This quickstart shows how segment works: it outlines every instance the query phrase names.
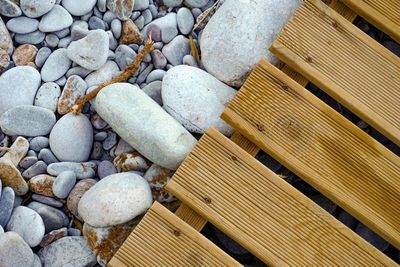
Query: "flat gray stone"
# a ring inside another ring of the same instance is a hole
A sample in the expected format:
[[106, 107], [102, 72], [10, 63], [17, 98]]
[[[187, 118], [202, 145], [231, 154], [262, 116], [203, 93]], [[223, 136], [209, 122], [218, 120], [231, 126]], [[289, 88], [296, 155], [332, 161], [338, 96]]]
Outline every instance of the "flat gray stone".
[[36, 45], [42, 43], [45, 38], [45, 34], [42, 32], [38, 30], [27, 34], [15, 34], [15, 36], [14, 38], [17, 43], [22, 44], [29, 44]]
[[184, 4], [189, 7], [196, 8], [201, 8], [205, 6], [206, 6], [209, 1], [210, 0], [184, 0]]
[[0, 115], [12, 108], [21, 105], [32, 105], [37, 90], [40, 84], [41, 80], [40, 75], [37, 70], [31, 67], [27, 66], [19, 66], [11, 69], [2, 74], [0, 78]]
[[162, 82], [160, 81], [155, 81], [146, 85], [142, 90], [156, 102], [161, 106], [163, 105], [161, 94]]
[[121, 173], [111, 175], [99, 181], [83, 195], [78, 205], [78, 212], [85, 222], [95, 227], [105, 227], [125, 223], [131, 220], [137, 216], [145, 212], [152, 205], [152, 195], [150, 187], [146, 180], [137, 174], [131, 173]]
[[181, 35], [176, 36], [171, 42], [167, 44], [162, 48], [162, 52], [167, 59], [169, 63], [170, 63], [174, 66], [182, 64], [184, 56], [190, 54], [190, 52], [189, 39]]
[[59, 85], [53, 82], [49, 82], [45, 83], [39, 88], [35, 97], [34, 104], [35, 106], [45, 108], [53, 112], [55, 112], [57, 108], [57, 106], [58, 100], [61, 94], [61, 90]]
[[130, 84], [124, 83], [117, 83], [106, 87], [96, 96], [96, 110], [101, 117], [109, 124], [118, 135], [134, 148], [142, 155], [151, 161], [166, 168], [172, 169], [176, 169], [192, 149], [196, 142], [194, 137], [145, 93], [139, 88]]
[[75, 172], [71, 171], [64, 171], [58, 175], [53, 184], [53, 191], [54, 195], [61, 199], [65, 199], [69, 194], [75, 185], [76, 181], [76, 176]]
[[35, 19], [30, 18], [23, 16], [19, 16], [21, 17], [14, 18], [9, 20], [6, 25], [9, 30], [15, 33], [24, 34], [33, 32], [37, 30], [38, 30], [39, 21]]
[[15, 194], [12, 188], [8, 187], [4, 187], [0, 198], [0, 225], [4, 228], [7, 224], [11, 216], [14, 204], [15, 196]]
[[98, 0], [88, 0], [84, 1], [78, 0], [62, 0], [62, 4], [64, 8], [68, 10], [71, 15], [76, 16], [81, 16], [86, 14], [92, 10], [95, 5], [97, 1]]
[[53, 32], [61, 30], [68, 27], [72, 25], [73, 21], [73, 19], [66, 9], [59, 5], [55, 5], [50, 11], [41, 18], [39, 25], [39, 30], [42, 32]]
[[185, 35], [189, 34], [192, 30], [195, 22], [191, 11], [189, 10], [191, 9], [186, 8], [182, 7], [184, 8], [180, 8], [177, 13], [177, 24], [179, 29], [181, 33]]
[[69, 218], [67, 217], [65, 213], [60, 210], [50, 206], [37, 202], [33, 201], [28, 204], [27, 207], [32, 209], [36, 211], [41, 217], [45, 226], [45, 233], [47, 233], [53, 230], [68, 226], [69, 220]]
[[13, 43], [10, 35], [6, 26], [3, 21], [1, 17], [0, 18], [0, 47], [7, 51], [8, 54], [11, 55], [13, 51]]
[[10, 231], [18, 233], [30, 247], [36, 247], [41, 241], [45, 233], [45, 229], [43, 221], [39, 214], [33, 210], [29, 208], [22, 206], [18, 206], [20, 207], [15, 208], [8, 223], [6, 227], [7, 231]]
[[36, 66], [41, 67], [43, 66], [45, 62], [52, 52], [50, 48], [47, 47], [43, 47], [39, 49], [36, 56], [35, 61]]
[[97, 165], [91, 162], [82, 163], [70, 162], [57, 162], [59, 163], [53, 163], [51, 164], [47, 167], [47, 171], [50, 175], [57, 176], [63, 172], [66, 171], [74, 171], [78, 179], [91, 178], [95, 176], [95, 172], [94, 170], [96, 166]]
[[56, 50], [48, 57], [41, 70], [41, 76], [43, 81], [48, 82], [53, 82], [64, 76], [70, 67], [72, 63], [72, 62], [67, 55], [67, 49], [63, 48], [61, 48]]
[[181, 5], [183, 1], [184, 0], [163, 0], [164, 5], [168, 7], [176, 7]]
[[148, 36], [151, 26], [149, 25], [154, 25], [161, 29], [161, 39], [164, 43], [168, 43], [174, 38], [178, 35], [177, 21], [177, 17], [176, 13], [172, 12], [171, 12], [166, 15], [160, 18], [156, 19], [144, 27], [142, 31], [142, 35], [144, 36]]
[[41, 149], [46, 148], [48, 147], [49, 143], [49, 141], [47, 137], [39, 136], [30, 140], [30, 149], [35, 150], [33, 151], [39, 152]]
[[29, 179], [33, 177], [41, 174], [45, 174], [47, 169], [47, 164], [43, 161], [38, 161], [23, 172], [22, 175], [25, 179]]
[[24, 267], [31, 266], [34, 262], [34, 256], [32, 251], [28, 244], [15, 232], [7, 232], [0, 235], [0, 248], [1, 246], [0, 255], [0, 266], [5, 267]]
[[41, 149], [38, 155], [38, 159], [40, 159], [44, 161], [47, 165], [54, 163], [59, 162], [57, 158], [55, 156], [50, 149], [44, 148], [45, 149]]
[[197, 68], [184, 65], [180, 65], [173, 68], [168, 71], [163, 80], [162, 87], [162, 99], [164, 109], [187, 129], [191, 132], [201, 133], [205, 133], [209, 127], [213, 127], [217, 129], [222, 133], [226, 135], [231, 135], [234, 129], [220, 118], [220, 116], [226, 106], [236, 94], [236, 90], [224, 84], [206, 72]]
[[111, 161], [105, 160], [101, 162], [100, 161], [97, 172], [100, 179], [102, 179], [108, 176], [116, 173], [117, 172], [115, 167], [113, 163]]
[[13, 136], [21, 135], [24, 136], [41, 136], [49, 134], [51, 130], [56, 122], [56, 118], [53, 112], [45, 108], [34, 106], [22, 105], [10, 109], [1, 115], [0, 119], [0, 123], [1, 129], [5, 134]]
[[39, 0], [41, 1], [35, 0], [20, 0], [20, 6], [22, 10], [23, 13], [27, 16], [31, 18], [37, 18], [42, 16], [51, 10], [54, 6], [56, 2], [56, 0]]
[[69, 46], [67, 51], [68, 53], [68, 57], [73, 61], [83, 67], [90, 70], [97, 70], [101, 68], [106, 62], [109, 48], [109, 39], [108, 35], [105, 31], [101, 30], [94, 30], [89, 32], [87, 36], [79, 40], [72, 42]]
[[22, 13], [22, 12], [18, 5], [12, 1], [10, 0], [0, 0], [0, 14], [7, 17], [17, 17], [21, 15]]
[[91, 150], [93, 142], [93, 131], [92, 126], [87, 117], [82, 114], [78, 115], [73, 115], [72, 113], [68, 113], [59, 119], [53, 128], [50, 134], [49, 141], [50, 147], [55, 156], [61, 161], [83, 162], [88, 160]]
[[85, 82], [87, 83], [88, 87], [97, 86], [113, 78], [118, 76], [120, 73], [120, 69], [119, 69], [117, 64], [113, 61], [107, 61], [101, 68], [91, 73], [85, 78]]

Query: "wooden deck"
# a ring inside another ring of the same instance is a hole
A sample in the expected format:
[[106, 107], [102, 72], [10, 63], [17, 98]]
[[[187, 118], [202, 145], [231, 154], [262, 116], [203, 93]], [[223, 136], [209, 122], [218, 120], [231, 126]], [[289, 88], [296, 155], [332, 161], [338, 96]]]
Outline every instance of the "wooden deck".
[[109, 266], [234, 266], [239, 264], [197, 232], [209, 221], [260, 259], [271, 266], [398, 266], [395, 262], [379, 251], [255, 159], [257, 152], [262, 149], [399, 249], [400, 241], [400, 158], [391, 152], [313, 95], [304, 88], [310, 80], [398, 145], [400, 140], [400, 59], [351, 24], [358, 14], [398, 41], [399, 11], [400, 0], [343, 0], [346, 5], [337, 0], [325, 0], [330, 9], [319, 0], [306, 0], [304, 5], [298, 10], [270, 49], [287, 65], [281, 64], [279, 69], [262, 60], [222, 116], [237, 130], [230, 140], [211, 128], [202, 138], [166, 187], [184, 203], [173, 215], [156, 202], [111, 261]]

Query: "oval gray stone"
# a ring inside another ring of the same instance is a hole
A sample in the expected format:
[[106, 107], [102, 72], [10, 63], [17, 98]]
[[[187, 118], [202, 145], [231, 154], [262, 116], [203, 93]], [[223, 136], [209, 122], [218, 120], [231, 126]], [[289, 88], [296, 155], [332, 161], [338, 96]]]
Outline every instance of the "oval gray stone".
[[66, 9], [59, 5], [55, 5], [48, 13], [43, 16], [39, 24], [39, 30], [42, 32], [53, 32], [61, 30], [68, 27], [72, 25], [73, 21], [73, 19]]
[[74, 162], [57, 162], [59, 163], [54, 163], [50, 164], [47, 168], [47, 171], [50, 175], [57, 176], [63, 172], [66, 171], [73, 171], [76, 175], [78, 179], [91, 178], [95, 176], [95, 172], [94, 169], [97, 165], [91, 162], [80, 163]]
[[45, 108], [53, 112], [55, 112], [57, 108], [57, 106], [58, 100], [61, 94], [61, 90], [59, 85], [53, 82], [47, 82], [49, 83], [44, 83], [38, 90], [34, 101], [34, 105], [40, 107]]
[[5, 267], [28, 266], [32, 266], [34, 259], [33, 252], [29, 246], [17, 233], [13, 232], [7, 232], [0, 235], [0, 266]]
[[5, 134], [13, 136], [19, 135], [26, 136], [41, 136], [49, 134], [51, 130], [56, 122], [56, 118], [53, 112], [45, 108], [34, 106], [22, 105], [10, 109], [1, 115], [0, 119], [0, 123], [1, 129]]
[[68, 226], [69, 221], [69, 218], [67, 217], [65, 213], [60, 210], [44, 204], [37, 202], [33, 201], [28, 204], [27, 207], [36, 211], [41, 217], [45, 226], [45, 233], [47, 233], [53, 230]]
[[23, 16], [15, 18], [9, 20], [6, 25], [9, 30], [15, 33], [24, 34], [33, 32], [37, 30], [38, 29], [39, 21], [35, 19], [30, 18]]
[[87, 117], [82, 114], [78, 115], [73, 115], [72, 113], [68, 113], [59, 120], [57, 121], [50, 134], [49, 141], [50, 147], [55, 156], [61, 161], [83, 162], [89, 159], [93, 141], [93, 131], [92, 126]]
[[71, 15], [76, 16], [81, 16], [86, 14], [92, 10], [95, 5], [97, 1], [98, 0], [87, 0], [83, 1], [79, 0], [62, 0], [62, 4], [64, 7], [64, 8], [68, 10]]
[[194, 18], [191, 12], [188, 8], [183, 8], [185, 7], [181, 8], [180, 8], [177, 13], [177, 24], [179, 29], [181, 33], [185, 35], [189, 34], [192, 30], [195, 22], [194, 19]]
[[67, 54], [67, 50], [65, 48], [61, 48], [56, 50], [48, 57], [41, 70], [41, 76], [43, 81], [47, 82], [51, 82], [56, 81], [64, 75], [65, 75], [72, 63], [72, 61], [68, 58]]
[[0, 226], [5, 227], [7, 224], [9, 220], [12, 213], [15, 198], [15, 194], [12, 188], [8, 187], [4, 187], [2, 191], [2, 194], [0, 200]]
[[41, 17], [42, 16], [51, 10], [54, 6], [56, 2], [56, 0], [39, 0], [41, 1], [35, 0], [20, 0], [20, 6], [22, 10], [23, 13], [27, 16], [33, 18]]
[[171, 169], [176, 169], [190, 152], [196, 143], [196, 139], [183, 127], [138, 87], [125, 83], [116, 83], [101, 90], [96, 99], [96, 110], [103, 119], [108, 122], [115, 132], [142, 155], [160, 166]]
[[76, 182], [76, 174], [72, 171], [65, 171], [61, 173], [60, 173], [55, 180], [52, 187], [54, 195], [61, 199], [65, 199], [73, 188]]
[[162, 52], [169, 62], [174, 66], [182, 64], [184, 56], [190, 54], [190, 52], [189, 39], [181, 35], [176, 36], [171, 42], [167, 44], [162, 48]]

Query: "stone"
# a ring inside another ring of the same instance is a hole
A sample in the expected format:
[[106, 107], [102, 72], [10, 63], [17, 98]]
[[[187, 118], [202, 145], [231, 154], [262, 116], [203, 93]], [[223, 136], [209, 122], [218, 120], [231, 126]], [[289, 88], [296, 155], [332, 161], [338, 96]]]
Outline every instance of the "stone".
[[149, 8], [149, 1], [147, 0], [135, 0], [134, 6], [134, 10], [137, 11], [141, 11], [145, 10]]
[[194, 8], [202, 8], [206, 6], [209, 1], [210, 0], [184, 0], [184, 4], [189, 7]]
[[32, 265], [32, 267], [42, 267], [42, 264], [38, 255], [34, 253], [33, 256], [34, 254], [34, 261]]
[[19, 164], [19, 166], [23, 168], [23, 169], [27, 169], [28, 168], [34, 164], [38, 161], [38, 158], [34, 156], [28, 156], [24, 158], [23, 158]]
[[46, 173], [47, 165], [46, 163], [42, 161], [38, 161], [23, 172], [22, 175], [25, 179], [29, 179], [37, 175]]
[[115, 51], [115, 57], [116, 55], [115, 61], [118, 65], [121, 70], [124, 70], [128, 64], [127, 60], [132, 61], [136, 58], [137, 54], [136, 53], [133, 49], [126, 45], [124, 45], [122, 44], [117, 47]]
[[61, 199], [63, 199], [67, 198], [69, 194], [74, 187], [76, 182], [76, 174], [72, 171], [64, 171], [58, 175], [53, 184], [52, 189], [54, 195]]
[[3, 73], [0, 79], [0, 116], [9, 109], [21, 105], [32, 105], [37, 90], [41, 82], [41, 78], [39, 72], [33, 68], [28, 66], [19, 66], [11, 69]]
[[30, 149], [31, 149], [37, 152], [44, 148], [47, 148], [49, 144], [49, 141], [47, 137], [39, 136], [32, 139], [31, 140], [29, 146], [30, 144]]
[[50, 48], [47, 47], [43, 47], [39, 49], [36, 56], [35, 61], [36, 66], [41, 67], [43, 66], [45, 62], [52, 52]]
[[31, 178], [28, 183], [29, 189], [31, 192], [42, 195], [50, 197], [54, 197], [53, 191], [52, 189], [55, 179], [55, 177], [48, 175], [44, 174], [42, 175], [38, 175]]
[[163, 54], [160, 50], [159, 50], [156, 49], [151, 52], [152, 61], [156, 69], [164, 69], [167, 64], [167, 60]]
[[1, 48], [7, 51], [8, 54], [11, 55], [13, 50], [13, 44], [12, 39], [5, 24], [4, 23], [1, 17], [0, 18], [0, 48]]
[[25, 195], [28, 191], [28, 186], [18, 170], [14, 165], [12, 161], [6, 158], [0, 158], [0, 178], [2, 181], [3, 186], [8, 186], [12, 188], [15, 192], [16, 195]]
[[195, 58], [191, 55], [185, 55], [183, 59], [183, 64], [186, 65], [194, 67], [199, 67]]
[[94, 266], [96, 262], [96, 255], [92, 252], [84, 238], [76, 236], [72, 237], [64, 237], [57, 240], [46, 247], [39, 251], [39, 256], [44, 266]]
[[33, 194], [32, 196], [32, 200], [35, 201], [39, 202], [46, 205], [57, 208], [59, 208], [63, 207], [64, 203], [53, 198], [37, 194]]
[[1, 129], [5, 134], [14, 136], [18, 135], [27, 136], [40, 136], [49, 134], [51, 130], [56, 122], [56, 118], [54, 113], [47, 109], [40, 107], [35, 106], [21, 105], [8, 110], [0, 116], [0, 123]]
[[82, 114], [78, 115], [73, 115], [72, 113], [68, 113], [59, 119], [53, 128], [50, 134], [49, 141], [50, 147], [55, 156], [61, 161], [82, 162], [88, 160], [91, 150], [93, 142], [93, 131], [92, 126], [88, 118]]
[[68, 11], [61, 6], [59, 5], [55, 5], [50, 11], [41, 18], [39, 25], [39, 30], [42, 32], [53, 32], [61, 30], [68, 27], [72, 25], [73, 21], [72, 17]]
[[81, 236], [81, 231], [79, 229], [73, 228], [68, 228], [68, 235], [73, 236]]
[[2, 15], [8, 17], [17, 17], [21, 15], [22, 13], [22, 12], [18, 5], [10, 0], [0, 0], [0, 15]]
[[115, 132], [142, 155], [151, 161], [163, 167], [170, 169], [176, 169], [193, 148], [197, 141], [191, 134], [169, 115], [155, 102], [138, 87], [125, 83], [117, 83], [106, 87], [96, 96], [96, 110], [103, 119], [108, 122]]
[[153, 200], [162, 203], [169, 203], [176, 200], [172, 193], [165, 190], [165, 185], [171, 180], [173, 173], [172, 171], [161, 167], [155, 164], [153, 164], [145, 173], [143, 177], [147, 180], [151, 188], [152, 192]]
[[67, 80], [66, 85], [65, 85], [58, 103], [57, 111], [61, 116], [70, 112], [73, 105], [74, 105], [78, 98], [84, 96], [87, 88], [87, 85], [85, 81], [80, 77], [76, 75], [71, 75]]
[[107, 137], [103, 142], [103, 147], [105, 150], [109, 150], [117, 144], [117, 136], [114, 132], [110, 131], [107, 133]]
[[118, 172], [138, 171], [141, 172], [146, 171], [149, 167], [149, 166], [145, 159], [137, 152], [133, 152], [129, 153], [123, 153], [115, 158], [113, 162]]
[[177, 65], [181, 65], [183, 61], [183, 57], [186, 55], [190, 54], [190, 49], [189, 40], [185, 37], [181, 35], [176, 36], [171, 42], [165, 45], [162, 50], [163, 55], [167, 58], [168, 62], [175, 66]]
[[118, 19], [114, 19], [113, 21], [112, 19], [111, 25], [110, 27], [114, 37], [117, 39], [119, 39], [121, 35], [122, 29], [122, 24], [120, 20]]
[[47, 171], [50, 175], [57, 176], [64, 171], [68, 171], [69, 170], [75, 172], [76, 175], [78, 179], [81, 179], [94, 177], [95, 173], [94, 169], [96, 165], [94, 163], [90, 162], [83, 163], [71, 162], [59, 162], [57, 163], [53, 163], [48, 166]]
[[184, 0], [163, 0], [163, 4], [168, 7], [176, 7], [181, 5], [183, 1]]
[[108, 0], [106, 1], [107, 7], [108, 9], [116, 15], [119, 19], [123, 21], [127, 20], [131, 16], [134, 6], [135, 1], [133, 0]]
[[67, 54], [67, 49], [63, 48], [61, 48], [56, 50], [48, 57], [41, 70], [41, 76], [43, 81], [48, 82], [53, 82], [64, 76], [70, 67], [72, 62], [71, 61], [68, 57]]
[[159, 69], [158, 69], [151, 71], [147, 76], [146, 80], [146, 84], [148, 84], [155, 81], [162, 81], [164, 76], [165, 76], [166, 72], [166, 71]]
[[14, 38], [17, 43], [22, 44], [30, 44], [35, 45], [39, 44], [44, 41], [45, 37], [45, 33], [42, 32], [38, 30], [31, 33], [25, 34], [15, 34], [15, 36]]
[[45, 38], [45, 41], [48, 46], [52, 48], [58, 47], [57, 46], [59, 42], [59, 39], [57, 35], [53, 34], [47, 34]]
[[11, 216], [13, 209], [14, 202], [15, 198], [15, 194], [12, 188], [8, 187], [4, 187], [0, 198], [0, 226], [4, 228], [7, 224]]
[[6, 50], [0, 49], [0, 73], [4, 71], [10, 64], [10, 57], [7, 52]]
[[60, 210], [50, 206], [37, 202], [33, 201], [28, 204], [27, 207], [32, 209], [36, 211], [42, 218], [45, 226], [45, 233], [47, 233], [53, 230], [68, 226], [69, 220], [65, 213]]
[[121, 173], [111, 175], [101, 180], [88, 190], [82, 197], [78, 205], [78, 212], [85, 222], [95, 227], [105, 227], [125, 223], [131, 220], [137, 216], [145, 212], [152, 205], [152, 197], [150, 188], [146, 180], [134, 173]]
[[213, 16], [207, 24], [201, 35], [200, 44], [202, 59], [205, 69], [213, 76], [229, 85], [238, 87], [241, 86], [249, 74], [261, 58], [267, 58], [270, 62], [274, 63], [277, 61], [267, 49], [272, 43], [298, 7], [304, 1], [298, 0], [260, 0], [248, 1], [226, 0]]
[[56, 0], [39, 0], [41, 1], [33, 0], [20, 0], [20, 6], [21, 8], [23, 13], [28, 17], [33, 18], [37, 18], [42, 16], [50, 11], [54, 6], [56, 2]]
[[40, 243], [40, 246], [44, 248], [51, 244], [53, 242], [68, 235], [68, 231], [66, 227], [62, 227], [64, 228], [57, 229], [50, 232], [45, 235]]
[[145, 86], [142, 90], [156, 102], [161, 106], [163, 104], [161, 95], [162, 83], [161, 81], [153, 81]]
[[67, 199], [67, 207], [70, 212], [79, 219], [82, 220], [82, 219], [78, 213], [78, 204], [85, 193], [87, 191], [93, 186], [97, 183], [97, 181], [93, 179], [83, 179], [76, 184], [70, 193]]
[[8, 159], [12, 162], [14, 166], [17, 166], [20, 161], [24, 158], [28, 151], [29, 147], [29, 142], [24, 138], [20, 136], [15, 139], [15, 140], [7, 152], [3, 157], [3, 159]]
[[14, 51], [12, 58], [16, 66], [24, 66], [29, 65], [34, 66], [34, 63], [38, 50], [35, 46], [28, 44], [24, 44], [20, 46]]
[[96, 4], [98, 0], [88, 0], [84, 1], [78, 0], [62, 0], [62, 4], [63, 6], [71, 15], [76, 16], [81, 16], [86, 14], [90, 12]]
[[359, 223], [355, 230], [355, 232], [371, 244], [381, 251], [385, 251], [390, 245], [389, 243], [377, 234], [367, 227], [361, 223]]
[[6, 25], [9, 30], [15, 33], [24, 34], [33, 32], [37, 30], [38, 30], [39, 21], [35, 19], [29, 18], [24, 16], [20, 16], [9, 20]]
[[33, 210], [23, 206], [18, 206], [20, 207], [15, 208], [8, 223], [6, 227], [7, 231], [10, 231], [18, 233], [30, 247], [36, 247], [41, 241], [45, 233], [45, 229], [43, 221], [39, 214]]
[[181, 33], [185, 35], [189, 34], [192, 30], [195, 22], [194, 18], [190, 10], [191, 9], [186, 8], [182, 7], [184, 8], [180, 8], [177, 13], [177, 22], [178, 28]]
[[102, 179], [108, 176], [116, 173], [117, 171], [113, 163], [107, 160], [103, 160], [105, 161], [100, 162], [97, 172], [100, 179]]
[[138, 28], [133, 22], [133, 21], [129, 19], [125, 21], [124, 21], [122, 25], [122, 31], [121, 36], [119, 42], [121, 44], [128, 44], [126, 45], [133, 44], [140, 44], [143, 40], [143, 38]]
[[233, 133], [233, 128], [223, 121], [220, 117], [226, 106], [234, 96], [237, 91], [232, 88], [219, 81], [211, 75], [200, 69], [184, 65], [173, 67], [168, 71], [163, 80], [162, 87], [162, 97], [164, 109], [187, 129], [191, 132], [201, 133], [205, 133], [209, 127], [215, 127], [222, 133], [229, 136]]
[[113, 61], [108, 61], [99, 69], [91, 73], [86, 77], [85, 81], [87, 84], [88, 88], [93, 86], [97, 86], [112, 79], [112, 78], [117, 77], [120, 73], [120, 69], [119, 69], [117, 64]]
[[31, 249], [27, 243], [20, 237], [20, 235], [14, 232], [7, 232], [0, 235], [0, 247], [2, 248], [0, 251], [0, 266], [5, 267], [28, 266], [32, 266], [34, 259], [33, 253]]
[[67, 52], [70, 59], [81, 66], [89, 70], [98, 70], [106, 63], [109, 46], [109, 40], [108, 35], [105, 31], [101, 30], [94, 30], [89, 32], [87, 36], [79, 40], [72, 42], [69, 46]]
[[126, 153], [133, 152], [134, 150], [131, 146], [122, 139], [120, 139], [117, 145], [110, 151], [110, 155], [115, 158], [117, 156], [121, 155], [122, 153]]
[[42, 85], [38, 90], [36, 96], [35, 95], [34, 105], [40, 107], [45, 108], [53, 112], [57, 111], [57, 106], [59, 98], [61, 94], [61, 90], [59, 85], [53, 82], [47, 82]]
[[105, 266], [108, 261], [112, 258], [119, 248], [137, 225], [140, 221], [136, 219], [126, 223], [104, 228], [96, 228], [86, 223], [83, 226], [83, 234], [93, 252], [97, 255], [97, 259]]
[[[156, 19], [144, 27], [142, 31], [142, 35], [147, 36], [154, 26], [150, 25], [155, 25], [160, 29], [161, 33], [161, 39], [164, 43], [168, 43], [177, 36], [178, 32], [177, 23], [177, 17], [176, 13], [172, 12], [160, 18]], [[156, 41], [161, 41], [157, 38], [153, 39]]]

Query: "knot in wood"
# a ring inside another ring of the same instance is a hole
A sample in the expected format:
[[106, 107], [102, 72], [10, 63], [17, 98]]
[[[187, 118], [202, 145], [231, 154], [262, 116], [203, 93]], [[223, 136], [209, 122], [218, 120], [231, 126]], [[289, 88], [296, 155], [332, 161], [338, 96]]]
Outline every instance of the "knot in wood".
[[209, 197], [204, 197], [203, 199], [205, 203], [209, 205], [209, 203], [210, 205], [212, 201], [211, 200]]
[[181, 235], [181, 231], [179, 230], [174, 230], [173, 233], [176, 237], [179, 237]]

